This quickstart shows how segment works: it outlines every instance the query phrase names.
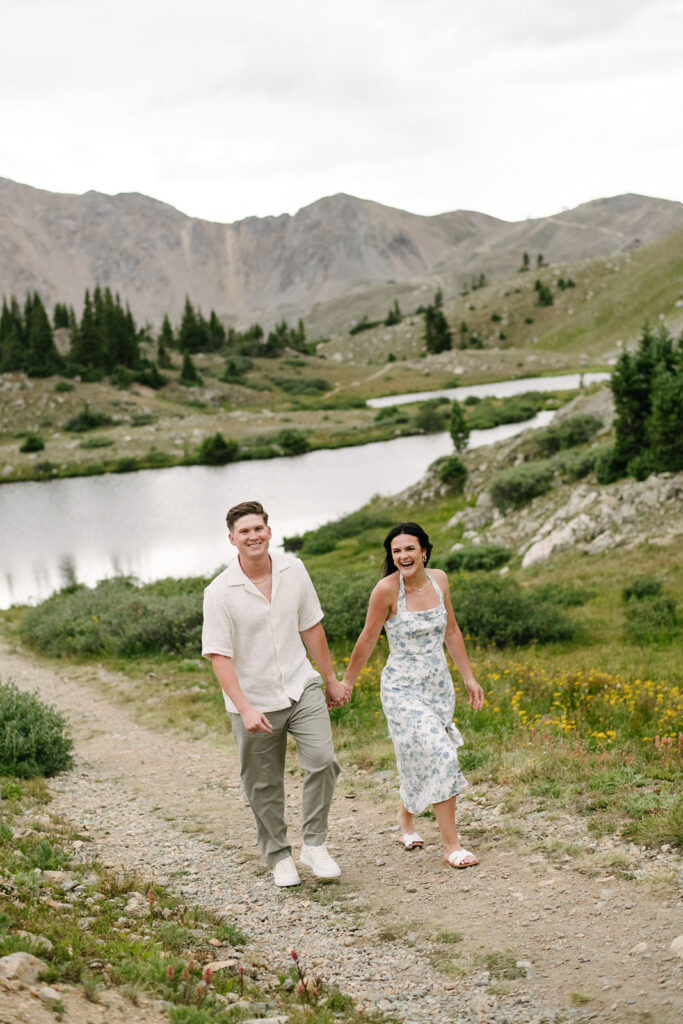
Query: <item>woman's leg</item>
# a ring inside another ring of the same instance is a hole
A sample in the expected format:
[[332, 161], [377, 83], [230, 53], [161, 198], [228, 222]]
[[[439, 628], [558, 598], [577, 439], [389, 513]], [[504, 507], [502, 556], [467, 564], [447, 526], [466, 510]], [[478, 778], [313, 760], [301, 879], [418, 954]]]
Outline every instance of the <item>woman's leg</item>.
[[[456, 797], [454, 796], [446, 800], [432, 804], [442, 839], [444, 850], [444, 855], [446, 859], [454, 852], [464, 849], [459, 839], [455, 818]], [[463, 861], [463, 866], [477, 862], [477, 858], [473, 856]]]
[[401, 834], [411, 834], [416, 831], [412, 813], [406, 809], [402, 802], [399, 804], [399, 810], [397, 818]]

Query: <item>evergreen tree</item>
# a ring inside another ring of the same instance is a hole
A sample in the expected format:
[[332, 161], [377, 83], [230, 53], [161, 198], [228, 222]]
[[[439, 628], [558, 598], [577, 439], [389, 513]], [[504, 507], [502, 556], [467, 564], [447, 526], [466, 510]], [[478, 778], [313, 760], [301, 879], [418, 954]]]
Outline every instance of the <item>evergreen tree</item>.
[[224, 347], [226, 343], [226, 330], [213, 309], [210, 315], [208, 326], [208, 342], [210, 351], [218, 351]]
[[678, 472], [683, 469], [683, 335], [679, 343], [677, 357], [669, 369], [664, 363], [659, 363], [654, 376], [652, 391], [652, 410], [647, 422], [647, 432], [653, 469], [657, 471]]
[[24, 369], [25, 355], [25, 343], [24, 326], [19, 306], [15, 297], [11, 296], [9, 306], [4, 297], [0, 319], [0, 371], [7, 372]]
[[550, 288], [538, 279], [535, 282], [534, 289], [537, 293], [537, 304], [541, 306], [552, 306], [554, 301]]
[[396, 300], [393, 307], [388, 312], [384, 322], [385, 326], [392, 326], [401, 323], [403, 318], [402, 314], [400, 310], [398, 300]]
[[521, 267], [519, 269], [520, 272], [524, 272], [529, 271], [530, 267], [530, 260], [528, 252], [524, 252], [523, 254]]
[[55, 329], [64, 328], [69, 328], [69, 312], [66, 304], [56, 303], [54, 307], [53, 318], [53, 325]]
[[88, 376], [97, 376], [104, 368], [105, 359], [95, 318], [95, 312], [89, 289], [85, 289], [84, 306], [80, 323], [72, 334], [70, 354], [69, 359], [73, 366], [80, 371], [91, 371]]
[[450, 426], [450, 431], [453, 442], [457, 452], [462, 452], [466, 448], [470, 432], [470, 428], [467, 424], [464, 412], [460, 404], [454, 399], [451, 409]]
[[187, 295], [178, 337], [179, 347], [183, 353], [194, 353], [207, 350], [209, 346], [209, 334], [208, 325], [202, 316], [199, 310], [195, 311]]
[[432, 354], [452, 349], [452, 336], [447, 321], [441, 308], [430, 305], [424, 310], [424, 321], [425, 325], [424, 338], [427, 351]]
[[434, 296], [433, 304], [434, 308], [438, 309], [442, 308], [443, 304], [443, 292], [441, 286], [438, 286]]
[[167, 314], [165, 315], [158, 338], [157, 353], [157, 361], [160, 368], [165, 369], [171, 368], [172, 364], [169, 349], [174, 347], [175, 341], [172, 328]]
[[201, 385], [202, 380], [189, 353], [186, 352], [184, 356], [179, 382], [184, 385], [189, 386]]
[[27, 297], [25, 320], [27, 339], [25, 369], [30, 375], [44, 377], [57, 372], [63, 367], [63, 362], [55, 346], [50, 323], [43, 305], [38, 293], [34, 292], [30, 302]]

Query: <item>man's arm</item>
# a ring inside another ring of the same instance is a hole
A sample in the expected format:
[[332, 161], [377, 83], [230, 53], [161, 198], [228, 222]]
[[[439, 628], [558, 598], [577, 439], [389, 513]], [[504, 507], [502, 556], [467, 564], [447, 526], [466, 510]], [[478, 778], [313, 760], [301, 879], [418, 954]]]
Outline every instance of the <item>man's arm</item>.
[[300, 632], [302, 640], [310, 656], [317, 666], [326, 684], [325, 693], [328, 703], [338, 705], [346, 703], [348, 699], [345, 688], [342, 683], [337, 680], [325, 633], [322, 625], [319, 621], [313, 626]]
[[254, 733], [261, 732], [272, 733], [272, 727], [266, 716], [251, 705], [246, 699], [242, 690], [231, 658], [227, 656], [213, 653], [209, 655], [215, 675], [221, 687], [235, 706], [241, 717], [247, 731]]

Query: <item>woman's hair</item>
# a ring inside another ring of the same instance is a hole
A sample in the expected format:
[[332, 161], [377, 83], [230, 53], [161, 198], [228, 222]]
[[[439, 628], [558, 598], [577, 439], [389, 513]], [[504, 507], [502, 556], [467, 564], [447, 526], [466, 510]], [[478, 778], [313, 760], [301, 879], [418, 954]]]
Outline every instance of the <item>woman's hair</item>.
[[426, 554], [425, 565], [428, 564], [433, 547], [426, 532], [416, 522], [406, 521], [398, 524], [391, 529], [384, 540], [385, 556], [385, 560], [383, 570], [383, 576], [385, 577], [390, 575], [397, 571], [391, 552], [391, 546], [392, 542], [397, 536], [405, 534], [415, 537], [418, 541], [421, 548], [425, 550]]

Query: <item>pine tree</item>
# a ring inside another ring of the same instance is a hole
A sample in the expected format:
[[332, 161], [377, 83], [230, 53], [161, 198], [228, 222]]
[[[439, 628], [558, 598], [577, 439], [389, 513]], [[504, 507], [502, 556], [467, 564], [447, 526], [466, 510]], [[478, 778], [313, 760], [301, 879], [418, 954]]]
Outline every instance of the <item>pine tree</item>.
[[63, 362], [55, 346], [49, 320], [44, 307], [38, 293], [34, 291], [30, 304], [27, 298], [25, 324], [27, 337], [26, 370], [30, 375], [44, 377], [57, 372], [63, 367]]
[[0, 314], [0, 372], [6, 372], [17, 371], [25, 368], [26, 349], [25, 344], [24, 326], [19, 306], [15, 297], [11, 295], [10, 304], [3, 298], [2, 310]]
[[529, 271], [530, 267], [530, 260], [528, 252], [524, 252], [523, 254], [521, 267], [519, 268], [519, 272], [524, 272]]
[[186, 352], [183, 359], [181, 374], [179, 380], [180, 383], [187, 386], [192, 386], [201, 384], [202, 380], [189, 353]]
[[208, 346], [211, 351], [218, 351], [224, 347], [226, 342], [226, 333], [223, 325], [214, 310], [211, 310], [208, 326]]
[[450, 427], [450, 431], [453, 442], [457, 452], [461, 452], [466, 448], [470, 432], [470, 428], [467, 424], [464, 412], [458, 401], [454, 400], [451, 408]]
[[67, 328], [70, 326], [69, 321], [69, 312], [66, 304], [56, 303], [54, 307], [53, 318], [53, 325], [55, 329], [63, 328]]
[[441, 309], [430, 305], [424, 310], [424, 321], [425, 325], [424, 338], [427, 351], [433, 355], [452, 348], [452, 336], [446, 318]]
[[171, 368], [172, 364], [169, 349], [174, 347], [175, 341], [172, 328], [167, 314], [165, 315], [158, 338], [157, 353], [157, 361], [160, 368], [165, 369]]

